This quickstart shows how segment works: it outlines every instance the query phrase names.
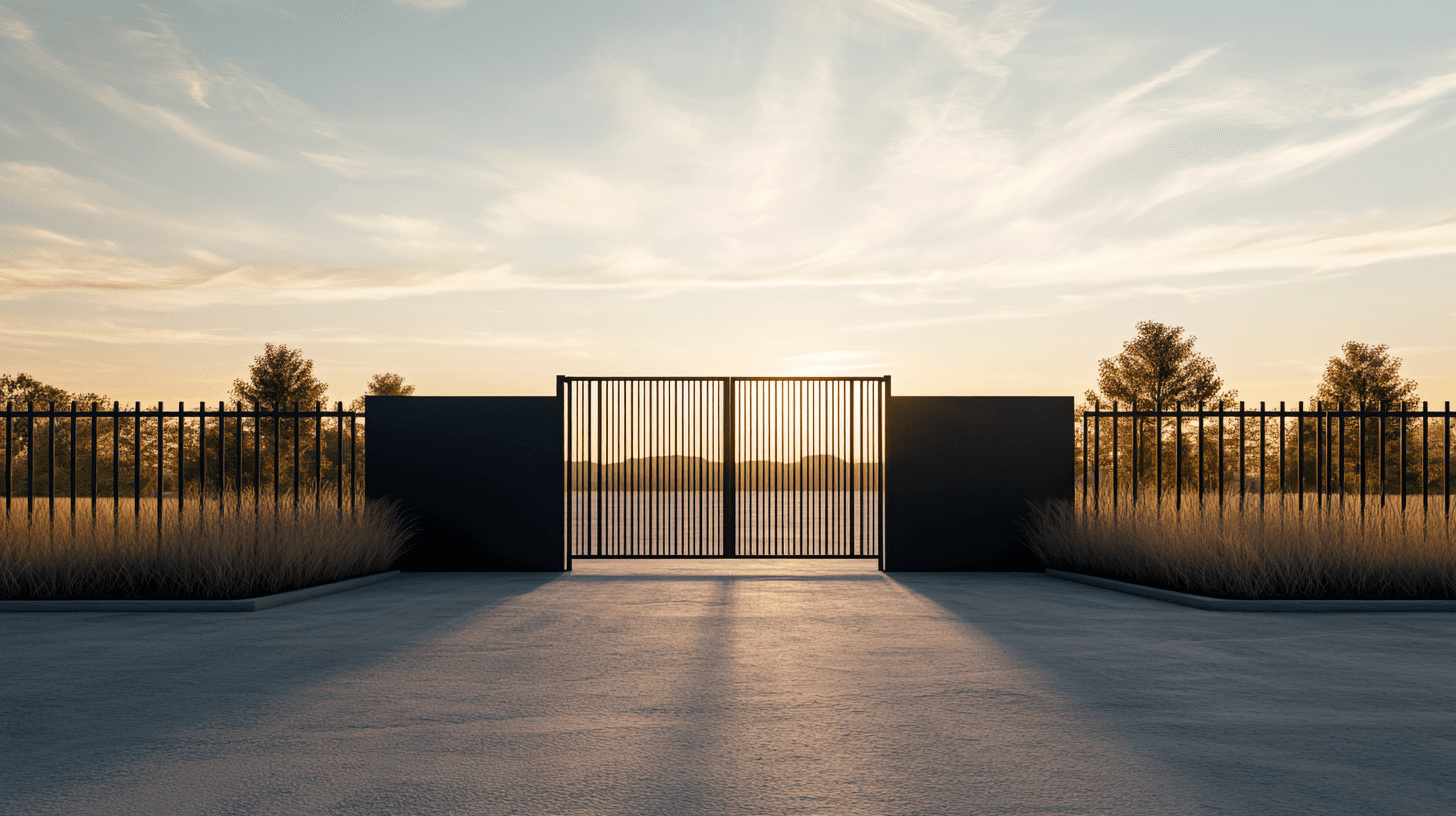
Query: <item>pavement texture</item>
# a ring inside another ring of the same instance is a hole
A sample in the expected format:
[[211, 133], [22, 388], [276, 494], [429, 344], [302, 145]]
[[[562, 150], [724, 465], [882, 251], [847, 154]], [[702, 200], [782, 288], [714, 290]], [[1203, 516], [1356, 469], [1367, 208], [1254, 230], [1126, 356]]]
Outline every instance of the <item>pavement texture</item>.
[[0, 617], [0, 814], [1449, 814], [1456, 788], [1456, 616], [1441, 613], [1339, 614], [1220, 613], [1191, 609], [1032, 574], [878, 574], [870, 562], [579, 562], [572, 574], [417, 574], [353, 591], [250, 614], [20, 613]]

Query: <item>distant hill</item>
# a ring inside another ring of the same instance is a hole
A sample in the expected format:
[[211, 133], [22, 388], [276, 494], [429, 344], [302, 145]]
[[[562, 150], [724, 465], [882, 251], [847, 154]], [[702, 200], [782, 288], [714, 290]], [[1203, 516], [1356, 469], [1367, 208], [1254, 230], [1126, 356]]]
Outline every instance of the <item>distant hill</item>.
[[[571, 462], [572, 490], [596, 489], [599, 481], [606, 490], [688, 491], [721, 489], [722, 463], [701, 457], [679, 455], [636, 458], [600, 464], [582, 460]], [[877, 485], [878, 463], [856, 462], [853, 466], [845, 459], [829, 454], [815, 454], [790, 462], [755, 460], [736, 463], [737, 490], [833, 491], [874, 489]]]

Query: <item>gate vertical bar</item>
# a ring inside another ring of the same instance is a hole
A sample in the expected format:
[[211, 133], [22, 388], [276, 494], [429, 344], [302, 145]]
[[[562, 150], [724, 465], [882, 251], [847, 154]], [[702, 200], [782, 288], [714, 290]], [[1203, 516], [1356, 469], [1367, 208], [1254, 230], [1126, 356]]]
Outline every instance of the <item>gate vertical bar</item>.
[[860, 555], [859, 539], [855, 538], [855, 422], [859, 415], [855, 413], [855, 393], [858, 383], [846, 383], [849, 394], [849, 428], [847, 428], [847, 437], [849, 437], [849, 555]]
[[725, 377], [722, 381], [723, 395], [722, 420], [723, 452], [723, 556], [736, 557], [736, 499], [735, 446], [736, 442], [735, 413], [735, 379]]
[[[604, 469], [603, 465], [604, 445], [603, 435], [604, 425], [603, 382], [599, 380], [595, 383], [597, 431], [596, 438], [597, 446], [596, 469], [597, 474], [595, 496], [596, 501], [595, 552], [598, 556], [602, 555], [604, 530]], [[590, 421], [590, 413], [587, 420]]]

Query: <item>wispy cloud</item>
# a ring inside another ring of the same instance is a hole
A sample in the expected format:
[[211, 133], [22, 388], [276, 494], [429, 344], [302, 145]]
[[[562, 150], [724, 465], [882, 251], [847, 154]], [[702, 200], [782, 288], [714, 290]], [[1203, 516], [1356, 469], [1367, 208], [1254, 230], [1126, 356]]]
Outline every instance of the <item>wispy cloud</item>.
[[1409, 88], [1392, 91], [1372, 100], [1333, 111], [1330, 115], [1345, 118], [1364, 118], [1390, 111], [1422, 105], [1456, 91], [1456, 73], [1449, 73], [1426, 78]]
[[1282, 144], [1224, 161], [1177, 170], [1160, 183], [1136, 208], [1133, 214], [1139, 215], [1174, 199], [1190, 195], [1238, 189], [1254, 189], [1264, 187], [1299, 174], [1311, 172], [1385, 141], [1404, 129], [1420, 116], [1420, 111], [1393, 119], [1372, 122], [1326, 139]]
[[99, 101], [130, 119], [146, 127], [167, 129], [184, 139], [227, 159], [255, 168], [267, 168], [273, 163], [266, 157], [225, 142], [206, 133], [199, 126], [180, 115], [156, 105], [137, 103], [125, 97], [110, 86], [101, 86], [93, 92]]
[[467, 4], [468, 0], [393, 0], [398, 5], [423, 11], [442, 11], [461, 7]]
[[996, 76], [1005, 76], [1010, 70], [1000, 62], [1028, 33], [1031, 22], [1043, 9], [1043, 4], [1015, 1], [1000, 3], [979, 19], [964, 19], [944, 4], [919, 0], [869, 0], [867, 5], [885, 12], [881, 18], [903, 25], [916, 27], [929, 33], [935, 42], [950, 52], [966, 68]]
[[[48, 53], [45, 33], [9, 17], [0, 33], [37, 64], [64, 68], [66, 87], [134, 125], [217, 159], [220, 171], [277, 173], [277, 191], [253, 188], [246, 197], [169, 197], [163, 180], [126, 180], [77, 164], [29, 159], [0, 163], [0, 186], [9, 198], [57, 219], [12, 236], [5, 297], [88, 288], [168, 295], [178, 303], [328, 301], [489, 290], [599, 290], [658, 297], [688, 291], [851, 289], [865, 306], [888, 310], [934, 310], [979, 301], [981, 290], [1074, 284], [1100, 286], [1267, 269], [1321, 271], [1455, 253], [1447, 211], [1427, 205], [1399, 216], [1363, 215], [1365, 202], [1314, 200], [1249, 217], [1197, 216], [1210, 201], [1259, 197], [1404, 138], [1456, 89], [1449, 65], [1419, 76], [1346, 88], [1316, 71], [1283, 85], [1235, 74], [1217, 42], [1160, 59], [1130, 61], [1095, 82], [1019, 50], [1045, 17], [1039, 5], [1007, 1], [983, 11], [931, 0], [863, 0], [834, 11], [787, 12], [756, 73], [727, 92], [695, 91], [667, 66], [633, 59], [629, 48], [600, 59], [589, 89], [604, 115], [569, 148], [506, 147], [457, 135], [439, 137], [446, 147], [421, 156], [399, 148], [401, 125], [325, 116], [258, 70], [196, 55], [172, 18], [156, 11], [143, 26], [116, 28], [132, 69], [115, 76], [73, 54], [65, 65]], [[844, 41], [865, 26], [880, 26], [914, 42], [913, 69], [871, 70], [845, 55]], [[1008, 94], [1045, 97], [1032, 128], [1012, 120]], [[82, 131], [62, 121], [50, 133], [73, 147], [91, 146]], [[349, 202], [297, 212], [299, 201]], [[439, 10], [461, 4], [414, 2], [417, 10]]]

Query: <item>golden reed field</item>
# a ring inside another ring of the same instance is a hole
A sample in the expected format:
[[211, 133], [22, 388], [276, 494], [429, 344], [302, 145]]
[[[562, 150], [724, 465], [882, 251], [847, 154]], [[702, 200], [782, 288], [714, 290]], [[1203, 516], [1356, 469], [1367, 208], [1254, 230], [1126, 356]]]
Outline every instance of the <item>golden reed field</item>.
[[1124, 499], [1115, 517], [1106, 507], [1097, 515], [1065, 502], [1037, 505], [1024, 529], [1028, 545], [1049, 567], [1213, 597], [1245, 599], [1456, 599], [1456, 530], [1439, 499], [1425, 508], [1418, 498], [1402, 511], [1398, 502], [1370, 503], [1362, 514], [1358, 502], [1328, 503], [1318, 508], [1311, 494], [1300, 512], [1291, 495], [1269, 503], [1262, 512], [1254, 502], [1240, 509], [1235, 495], [1221, 510], [1214, 496], [1201, 503], [1185, 501], [1180, 512], [1144, 500], [1135, 509]]
[[267, 496], [255, 511], [250, 499], [241, 509], [232, 501], [187, 501], [180, 513], [174, 500], [163, 504], [159, 530], [157, 502], [143, 502], [139, 515], [125, 502], [114, 516], [110, 503], [100, 505], [94, 517], [88, 503], [72, 516], [69, 502], [57, 501], [53, 520], [44, 499], [28, 514], [25, 503], [12, 500], [9, 515], [0, 515], [0, 599], [235, 599], [286, 591], [383, 571], [401, 554], [410, 531], [394, 504], [359, 501], [354, 509], [339, 509], [326, 500], [316, 510], [311, 495], [296, 509], [287, 496], [276, 504]]

